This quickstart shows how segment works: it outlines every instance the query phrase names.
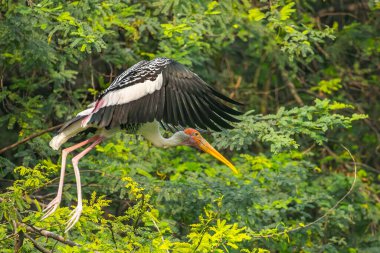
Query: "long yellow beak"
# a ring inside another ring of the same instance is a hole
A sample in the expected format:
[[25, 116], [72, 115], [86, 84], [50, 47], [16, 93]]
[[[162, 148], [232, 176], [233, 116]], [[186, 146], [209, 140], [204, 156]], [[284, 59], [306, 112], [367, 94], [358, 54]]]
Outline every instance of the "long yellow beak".
[[205, 152], [211, 155], [229, 167], [233, 172], [233, 173], [238, 174], [238, 171], [233, 164], [229, 161], [222, 155], [216, 150], [202, 137], [198, 137], [197, 143], [199, 148]]

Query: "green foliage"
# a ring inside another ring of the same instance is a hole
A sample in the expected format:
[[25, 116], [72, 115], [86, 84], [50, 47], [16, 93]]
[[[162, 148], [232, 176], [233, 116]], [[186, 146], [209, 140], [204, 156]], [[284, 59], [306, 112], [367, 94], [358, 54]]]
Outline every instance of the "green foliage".
[[250, 236], [245, 232], [246, 228], [238, 228], [237, 222], [232, 225], [226, 224], [226, 220], [221, 220], [217, 218], [218, 213], [211, 210], [205, 209], [205, 218], [202, 214], [199, 218], [199, 224], [191, 224], [191, 230], [188, 236], [189, 239], [192, 244], [186, 243], [180, 243], [174, 244], [173, 250], [176, 252], [224, 252], [228, 248], [235, 249], [239, 249], [237, 243], [249, 240]]
[[[249, 252], [255, 248], [285, 250], [298, 249], [307, 243], [311, 249], [318, 249], [325, 237], [348, 241], [347, 235], [352, 239], [354, 235], [346, 233], [355, 222], [362, 220], [362, 216], [370, 218], [367, 222], [376, 222], [379, 211], [368, 216], [369, 208], [361, 203], [368, 203], [370, 197], [360, 191], [356, 191], [354, 197], [359, 205], [354, 205], [349, 201], [343, 203], [335, 212], [328, 223], [329, 229], [325, 231], [325, 224], [316, 224], [305, 231], [301, 230], [292, 235], [291, 230], [312, 221], [310, 209], [320, 210], [319, 217], [336, 202], [349, 188], [352, 180], [343, 175], [322, 173], [320, 167], [307, 161], [309, 157], [297, 152], [290, 153], [281, 153], [272, 157], [244, 154], [234, 161], [241, 173], [237, 178], [226, 168], [207, 156], [202, 157], [207, 161], [199, 161], [201, 166], [205, 166], [204, 173], [191, 169], [196, 158], [193, 151], [187, 149], [178, 151], [189, 156], [189, 161], [174, 159], [175, 153], [164, 152], [160, 149], [151, 148], [151, 163], [156, 164], [166, 161], [167, 170], [160, 173], [156, 172], [146, 175], [138, 174], [141, 169], [148, 171], [153, 167], [146, 163], [147, 169], [136, 158], [148, 145], [144, 143], [129, 151], [130, 157], [120, 156], [115, 158], [112, 151], [99, 157], [90, 156], [88, 166], [92, 168], [101, 168], [92, 172], [102, 174], [105, 181], [99, 181], [99, 177], [90, 174], [84, 177], [85, 193], [89, 200], [84, 202], [84, 210], [79, 222], [67, 237], [83, 246], [76, 248], [61, 244], [56, 247], [61, 252], [107, 250], [116, 248], [122, 251], [131, 251], [144, 252], [149, 248], [156, 252], [167, 249], [176, 252], [190, 252], [195, 250], [203, 252], [243, 249]], [[26, 212], [14, 203], [6, 201], [8, 205], [2, 210], [22, 210], [22, 223], [30, 224], [58, 233], [63, 233], [67, 217], [70, 211], [67, 207], [60, 208], [51, 217], [41, 221], [41, 209], [37, 207], [37, 212]], [[115, 177], [108, 167], [115, 167], [122, 173], [134, 175], [135, 180], [125, 176], [121, 182], [119, 177]], [[42, 235], [37, 241], [49, 249], [55, 244], [54, 240], [46, 240]], [[103, 211], [118, 208], [124, 202], [128, 207], [116, 215]], [[28, 167], [16, 171], [29, 175], [38, 173]], [[374, 236], [365, 240], [376, 246], [376, 240]], [[113, 144], [115, 149], [125, 148], [124, 143]], [[8, 194], [19, 188], [15, 182], [14, 186], [8, 189]], [[37, 184], [29, 187], [29, 191], [39, 191]], [[6, 232], [10, 225], [2, 224], [1, 230]], [[179, 172], [174, 169], [184, 166], [186, 171]], [[38, 203], [32, 193], [30, 203]], [[28, 241], [23, 247], [27, 249], [32, 247]], [[331, 247], [339, 247], [339, 242], [332, 243]], [[342, 152], [341, 159], [350, 159]], [[169, 180], [159, 179], [165, 174]], [[256, 237], [256, 242], [252, 245], [250, 241]], [[102, 188], [90, 185], [103, 184]], [[185, 231], [178, 230], [186, 224]], [[269, 241], [259, 238], [272, 237]], [[155, 151], [162, 156], [154, 156]], [[356, 235], [359, 244], [360, 236]], [[102, 166], [103, 162], [110, 166]]]
[[334, 39], [333, 31], [327, 27], [326, 29], [319, 31], [312, 29], [312, 25], [306, 24], [300, 25], [290, 19], [292, 13], [296, 12], [295, 6], [295, 2], [291, 2], [283, 6], [276, 4], [270, 7], [270, 10], [264, 14], [257, 8], [251, 9], [249, 12], [248, 19], [256, 21], [267, 22], [266, 25], [270, 32], [278, 34], [275, 37], [275, 41], [280, 47], [281, 51], [286, 52], [290, 61], [293, 61], [294, 56], [301, 56], [305, 58], [315, 53], [311, 43], [324, 42], [325, 37], [326, 38]]
[[[234, 175], [224, 166], [208, 155], [186, 147], [165, 150], [153, 147], [142, 139], [118, 133], [80, 161], [84, 200], [83, 213], [79, 221], [69, 233], [63, 234], [71, 210], [76, 206], [76, 189], [72, 167], [69, 163], [66, 173], [63, 200], [56, 213], [41, 221], [43, 207], [56, 195], [60, 165], [59, 154], [49, 148], [48, 143], [53, 134], [46, 133], [0, 154], [0, 247], [2, 252], [13, 252], [19, 246], [21, 252], [37, 252], [34, 243], [54, 252], [355, 252], [379, 252], [379, 225], [380, 212], [379, 197], [379, 102], [380, 31], [379, 4], [375, 1], [265, 1], [140, 1], [100, 0], [69, 1], [39, 0], [35, 1], [0, 1], [0, 138], [4, 147], [47, 128], [62, 123], [84, 108], [125, 69], [140, 60], [164, 55], [187, 65], [217, 90], [245, 104], [239, 108], [244, 112], [234, 129], [206, 136], [239, 170], [239, 175]], [[349, 148], [357, 161], [359, 181], [351, 194], [323, 219], [313, 222], [324, 215], [349, 190], [353, 180], [352, 160], [341, 144]], [[32, 228], [42, 228], [78, 245], [73, 246], [43, 234]], [[71, 141], [82, 140], [83, 135]]]
[[319, 82], [317, 86], [311, 88], [311, 90], [315, 91], [315, 90], [319, 91], [323, 93], [330, 94], [334, 91], [338, 91], [341, 87], [342, 89], [341, 80], [340, 78], [336, 78], [326, 81], [327, 80], [322, 80]]
[[264, 144], [269, 144], [271, 152], [277, 153], [286, 149], [297, 149], [302, 142], [295, 137], [301, 138], [305, 136], [309, 137], [316, 143], [321, 145], [327, 140], [326, 135], [326, 131], [337, 127], [350, 128], [353, 121], [364, 119], [369, 116], [362, 114], [354, 114], [350, 117], [335, 113], [335, 110], [347, 108], [352, 106], [340, 103], [332, 103], [328, 100], [320, 100], [316, 99], [315, 106], [306, 106], [298, 108], [296, 107], [286, 111], [282, 106], [275, 115], [267, 114], [269, 115], [254, 114], [254, 111], [247, 112], [242, 118], [242, 122], [236, 125], [235, 129], [214, 134], [216, 146], [220, 148], [227, 148], [239, 150], [243, 148], [246, 149], [254, 143], [258, 141]]

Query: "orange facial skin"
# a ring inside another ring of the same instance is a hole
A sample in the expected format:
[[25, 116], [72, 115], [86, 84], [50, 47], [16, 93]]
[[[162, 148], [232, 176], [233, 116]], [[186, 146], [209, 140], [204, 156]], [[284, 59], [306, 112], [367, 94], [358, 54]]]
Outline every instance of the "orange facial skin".
[[184, 133], [188, 135], [190, 137], [189, 144], [190, 145], [198, 148], [211, 155], [229, 167], [233, 172], [233, 173], [238, 174], [238, 172], [234, 165], [223, 156], [208, 143], [201, 135], [198, 131], [192, 128], [188, 128], [184, 130]]

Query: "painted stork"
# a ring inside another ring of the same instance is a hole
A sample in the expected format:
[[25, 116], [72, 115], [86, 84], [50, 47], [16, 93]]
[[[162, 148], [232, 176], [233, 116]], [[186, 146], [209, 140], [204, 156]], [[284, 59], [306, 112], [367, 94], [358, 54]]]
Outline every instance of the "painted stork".
[[[176, 61], [166, 58], [157, 58], [150, 61], [141, 61], [129, 68], [115, 79], [108, 88], [101, 93], [97, 100], [86, 109], [64, 124], [55, 137], [49, 143], [54, 150], [58, 150], [67, 140], [81, 132], [93, 128], [98, 129], [93, 137], [62, 150], [62, 156], [60, 178], [57, 196], [46, 206], [42, 220], [51, 215], [58, 207], [61, 202], [67, 155], [74, 150], [89, 144], [84, 150], [75, 156], [72, 160], [76, 181], [78, 202], [77, 206], [72, 212], [66, 228], [66, 232], [71, 229], [78, 220], [82, 211], [82, 196], [80, 176], [78, 165], [79, 160], [97, 145], [110, 136], [117, 130], [123, 130], [130, 134], [139, 134], [156, 146], [166, 148], [181, 145], [185, 145], [195, 147], [208, 153], [228, 166], [234, 173], [238, 173], [235, 167], [206, 141], [195, 128], [220, 131], [220, 127], [225, 128], [233, 128], [227, 121], [238, 122], [239, 120], [232, 116], [242, 114], [221, 102], [223, 101], [237, 105], [241, 104], [223, 95], [207, 84], [197, 75]], [[169, 138], [164, 138], [161, 134], [159, 129], [160, 125], [172, 129], [185, 129], [176, 132]]]

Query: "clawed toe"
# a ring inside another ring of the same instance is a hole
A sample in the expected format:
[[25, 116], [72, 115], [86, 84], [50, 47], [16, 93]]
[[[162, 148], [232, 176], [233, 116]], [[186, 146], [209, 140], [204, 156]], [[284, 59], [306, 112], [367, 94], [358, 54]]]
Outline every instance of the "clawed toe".
[[43, 210], [44, 214], [41, 219], [43, 220], [44, 219], [48, 217], [53, 213], [54, 213], [60, 204], [61, 200], [62, 199], [56, 198], [54, 198]]
[[67, 232], [76, 224], [80, 217], [82, 212], [82, 205], [78, 205], [70, 214], [71, 218], [70, 219], [67, 223], [67, 224], [66, 228], [65, 233]]
[[[83, 209], [81, 204], [80, 204], [73, 210], [71, 212], [69, 216], [70, 218], [67, 223], [65, 233], [69, 231], [78, 221], [81, 215]], [[44, 214], [41, 219], [43, 220], [44, 219], [48, 217], [56, 211], [59, 205], [60, 205], [61, 199], [56, 197], [43, 209]]]

